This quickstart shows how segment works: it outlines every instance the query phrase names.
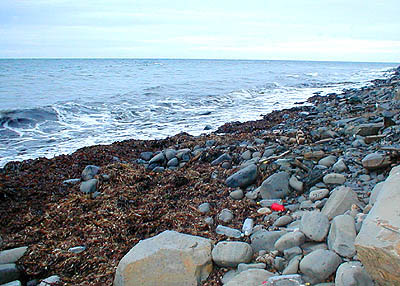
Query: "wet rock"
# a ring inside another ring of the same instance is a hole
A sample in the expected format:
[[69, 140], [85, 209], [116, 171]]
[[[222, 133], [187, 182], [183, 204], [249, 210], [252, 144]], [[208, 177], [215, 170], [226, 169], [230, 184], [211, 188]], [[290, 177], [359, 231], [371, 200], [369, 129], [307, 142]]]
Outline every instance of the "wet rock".
[[350, 262], [346, 262], [340, 265], [336, 272], [335, 283], [336, 286], [374, 286], [372, 279], [363, 267], [361, 263], [357, 261], [352, 261]]
[[323, 177], [323, 182], [326, 184], [336, 184], [340, 185], [344, 183], [346, 181], [346, 177], [344, 175], [335, 173], [331, 173], [326, 175]]
[[290, 192], [289, 187], [289, 175], [285, 172], [279, 172], [274, 174], [269, 177], [263, 182], [259, 188], [260, 193], [262, 198], [265, 199], [278, 199], [286, 197], [289, 193]]
[[274, 275], [274, 274], [265, 270], [259, 269], [249, 269], [249, 270], [241, 272], [233, 278], [226, 284], [223, 286], [258, 286], [260, 285], [270, 277]]
[[26, 252], [28, 248], [29, 247], [23, 246], [25, 247], [20, 247], [7, 250], [4, 250], [0, 252], [0, 264], [5, 264], [14, 263], [18, 261]]
[[97, 191], [98, 180], [96, 179], [89, 179], [91, 180], [83, 181], [80, 186], [80, 191], [84, 193], [93, 193]]
[[356, 237], [356, 233], [355, 224], [354, 218], [348, 215], [340, 215], [335, 217], [332, 222], [331, 228], [328, 237], [328, 241], [327, 239], [329, 249], [334, 251], [338, 254], [343, 257], [352, 258], [356, 253], [354, 242]]
[[218, 218], [219, 220], [224, 222], [226, 223], [230, 222], [233, 218], [234, 217], [232, 212], [228, 209], [223, 209], [218, 216]]
[[85, 167], [85, 168], [82, 172], [81, 177], [82, 181], [87, 181], [93, 179], [95, 175], [99, 172], [100, 168], [100, 167], [93, 165], [89, 165]]
[[230, 193], [230, 197], [235, 200], [241, 200], [244, 196], [244, 194], [242, 190], [240, 189], [236, 189], [238, 190], [233, 191]]
[[8, 264], [0, 264], [0, 284], [2, 284], [14, 281], [14, 280], [18, 280], [20, 276], [20, 272], [17, 267], [15, 263], [10, 263]]
[[299, 231], [294, 231], [296, 232], [291, 232], [286, 234], [281, 237], [276, 241], [274, 246], [277, 250], [281, 251], [297, 246], [299, 246], [305, 242], [305, 237], [303, 233]]
[[325, 204], [321, 211], [323, 214], [327, 215], [329, 219], [331, 219], [338, 215], [344, 214], [346, 211], [350, 210], [353, 204], [357, 205], [361, 205], [358, 199], [357, 195], [352, 189], [347, 187], [341, 186], [342, 187], [335, 188], [328, 200]]
[[240, 170], [229, 177], [228, 177], [226, 181], [226, 185], [233, 188], [240, 187], [246, 187], [251, 184], [256, 180], [258, 172], [257, 171], [257, 166], [254, 164], [250, 164], [250, 165]]
[[328, 217], [324, 214], [318, 211], [314, 211], [312, 212], [306, 212], [303, 216], [301, 220], [300, 230], [302, 231], [307, 238], [313, 241], [321, 242], [325, 240], [329, 230], [330, 224]]
[[130, 285], [159, 285], [160, 281], [165, 285], [183, 285], [182, 280], [187, 285], [198, 285], [208, 277], [212, 270], [211, 252], [212, 244], [209, 239], [183, 234], [173, 231], [165, 231], [154, 237], [148, 239], [142, 240], [131, 249], [122, 259], [119, 263], [116, 272], [114, 282], [114, 286]]
[[388, 166], [389, 164], [390, 166], [390, 161], [384, 154], [376, 153], [373, 153], [369, 154], [363, 158], [362, 163], [363, 167], [369, 170], [373, 170], [383, 168]]
[[261, 230], [256, 232], [251, 235], [251, 245], [254, 251], [254, 252], [258, 252], [261, 250], [271, 251], [275, 249], [275, 244], [278, 239], [286, 233], [286, 231], [271, 231]]
[[400, 183], [400, 165], [391, 170], [390, 174], [384, 183], [376, 202], [370, 211], [362, 226], [360, 231], [356, 239], [355, 244], [357, 251], [357, 257], [363, 264], [365, 268], [378, 285], [400, 285], [400, 277], [397, 270], [400, 269], [400, 257], [399, 253], [400, 237], [399, 228], [400, 230], [400, 217], [398, 214], [400, 195], [399, 189]]
[[217, 266], [226, 267], [236, 267], [240, 263], [249, 263], [251, 260], [253, 255], [253, 251], [250, 245], [244, 242], [232, 241], [221, 241], [216, 245], [212, 251], [212, 259]]
[[335, 253], [331, 251], [327, 250], [323, 250], [319, 249], [314, 251], [307, 255], [301, 260], [300, 265], [300, 271], [307, 276], [303, 278], [308, 282], [315, 283], [322, 282], [335, 272], [338, 267], [342, 261], [340, 257]]

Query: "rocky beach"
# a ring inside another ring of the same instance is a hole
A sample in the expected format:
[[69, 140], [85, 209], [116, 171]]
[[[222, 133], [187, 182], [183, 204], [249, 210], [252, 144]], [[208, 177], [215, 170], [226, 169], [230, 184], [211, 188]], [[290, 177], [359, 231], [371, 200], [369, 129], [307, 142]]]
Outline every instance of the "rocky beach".
[[82, 148], [70, 155], [7, 163], [0, 171], [0, 285], [182, 285], [225, 286], [332, 285], [400, 285], [400, 223], [399, 216], [400, 194], [400, 72], [398, 67], [390, 78], [377, 80], [365, 87], [322, 96], [316, 94], [304, 105], [271, 113], [256, 121], [227, 123], [211, 134], [195, 136], [183, 133], [160, 140], [130, 140]]

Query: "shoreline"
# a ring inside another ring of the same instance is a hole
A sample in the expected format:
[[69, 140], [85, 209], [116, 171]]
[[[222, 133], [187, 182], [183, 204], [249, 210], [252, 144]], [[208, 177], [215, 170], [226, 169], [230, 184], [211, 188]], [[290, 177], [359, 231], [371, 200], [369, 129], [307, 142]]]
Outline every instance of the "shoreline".
[[[65, 285], [111, 285], [118, 262], [136, 243], [169, 229], [209, 238], [216, 242], [226, 240], [226, 236], [215, 234], [215, 227], [220, 224], [219, 213], [224, 209], [230, 209], [234, 214], [233, 220], [221, 224], [240, 230], [245, 218], [250, 217], [266, 229], [275, 229], [274, 223], [283, 213], [260, 214], [259, 195], [254, 192], [268, 177], [281, 169], [296, 177], [305, 184], [301, 191], [291, 188], [291, 193], [283, 199], [286, 206], [300, 204], [298, 197], [306, 197], [313, 185], [312, 179], [322, 183], [320, 174], [314, 178], [310, 171], [317, 165], [313, 162], [329, 155], [344, 159], [349, 168], [344, 172], [347, 182], [360, 196], [359, 200], [367, 200], [374, 184], [385, 179], [391, 167], [400, 163], [395, 151], [383, 151], [392, 163], [373, 172], [362, 168], [360, 159], [374, 151], [382, 151], [379, 140], [386, 140], [386, 146], [394, 146], [398, 143], [395, 131], [383, 134], [353, 135], [350, 126], [358, 120], [358, 124], [381, 123], [383, 110], [396, 111], [389, 117], [398, 125], [398, 109], [391, 100], [399, 95], [395, 94], [400, 86], [400, 67], [391, 79], [373, 80], [373, 85], [339, 94], [331, 94], [325, 97], [313, 96], [307, 100], [314, 105], [271, 112], [259, 120], [237, 123], [233, 122], [224, 124], [211, 134], [196, 136], [182, 133], [159, 140], [127, 140], [107, 145], [98, 145], [81, 148], [69, 155], [61, 155], [50, 159], [42, 158], [7, 163], [0, 171], [0, 196], [4, 199], [0, 202], [2, 250], [28, 245], [28, 250], [18, 263], [23, 268], [21, 281], [25, 282], [35, 278], [39, 279], [58, 274]], [[226, 179], [244, 165], [255, 164], [260, 174], [248, 185], [239, 186], [245, 194], [240, 200], [232, 199], [231, 192], [237, 188], [226, 185]], [[98, 165], [101, 171], [96, 177], [96, 191], [98, 196], [82, 193], [78, 181], [66, 183], [69, 179], [79, 179], [86, 165]], [[150, 162], [159, 152], [174, 149], [177, 165], [169, 167], [166, 159]], [[223, 267], [216, 267], [203, 285], [221, 285], [220, 278], [228, 269]], [[202, 214], [197, 207], [204, 202], [211, 203], [210, 213]], [[70, 253], [68, 248], [84, 245], [86, 250], [79, 254]], [[227, 153], [231, 158], [214, 164], [215, 160]], [[322, 150], [324, 156], [316, 160], [311, 154]], [[250, 236], [235, 240], [252, 243]], [[206, 216], [214, 219], [212, 224], [205, 223]], [[390, 127], [382, 128], [373, 133], [386, 132]], [[359, 179], [364, 174], [371, 178], [366, 181]], [[143, 152], [154, 152], [145, 159]], [[263, 156], [267, 151], [274, 149], [271, 155]], [[319, 209], [312, 204], [305, 209]], [[332, 190], [334, 185], [326, 184], [327, 189]], [[287, 216], [295, 213], [288, 209]], [[271, 156], [282, 157], [271, 160]]]

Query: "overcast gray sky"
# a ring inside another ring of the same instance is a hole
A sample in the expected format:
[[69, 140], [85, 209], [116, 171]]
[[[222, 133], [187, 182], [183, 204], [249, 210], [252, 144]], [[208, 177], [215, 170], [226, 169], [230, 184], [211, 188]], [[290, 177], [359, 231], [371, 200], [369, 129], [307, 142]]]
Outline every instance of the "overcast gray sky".
[[0, 58], [29, 57], [94, 57], [139, 58], [202, 58], [247, 59], [314, 60], [400, 62], [400, 0], [394, 0], [249, 0], [245, 1], [227, 0], [145, 0], [141, 1], [131, 0], [0, 0]]

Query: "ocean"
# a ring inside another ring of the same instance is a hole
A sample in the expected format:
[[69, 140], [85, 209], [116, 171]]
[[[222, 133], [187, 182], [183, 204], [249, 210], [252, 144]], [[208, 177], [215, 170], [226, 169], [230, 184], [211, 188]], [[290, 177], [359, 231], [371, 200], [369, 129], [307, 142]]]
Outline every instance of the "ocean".
[[[371, 80], [378, 78], [387, 78], [398, 64], [382, 63], [321, 62], [289, 61], [151, 59], [0, 59], [0, 168], [10, 161], [52, 156], [71, 153], [81, 147], [130, 139], [161, 139], [184, 131], [194, 135], [212, 131], [225, 122], [255, 120], [272, 111], [296, 106], [317, 92], [325, 94], [368, 85]], [[207, 125], [212, 129], [204, 131]]]

